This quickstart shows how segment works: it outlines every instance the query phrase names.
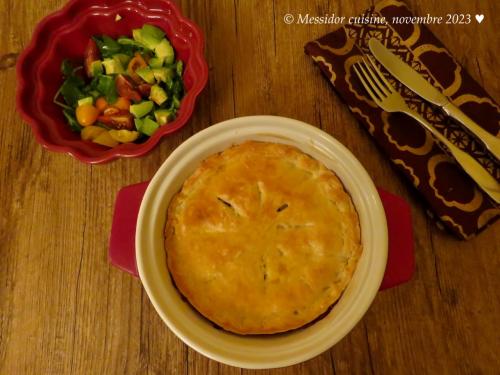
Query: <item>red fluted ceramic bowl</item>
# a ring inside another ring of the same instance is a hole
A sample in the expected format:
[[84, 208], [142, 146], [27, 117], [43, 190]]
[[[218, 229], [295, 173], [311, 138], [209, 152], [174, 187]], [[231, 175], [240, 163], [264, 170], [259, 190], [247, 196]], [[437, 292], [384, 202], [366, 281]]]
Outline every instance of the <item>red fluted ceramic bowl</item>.
[[[120, 157], [136, 157], [144, 155], [154, 147], [162, 137], [183, 127], [192, 115], [197, 97], [205, 86], [208, 78], [208, 69], [204, 56], [204, 42], [202, 32], [193, 22], [182, 16], [180, 11], [174, 3], [168, 0], [72, 0], [62, 9], [44, 18], [35, 29], [32, 39], [21, 55], [17, 64], [17, 93], [16, 100], [17, 108], [22, 117], [31, 127], [38, 143], [52, 151], [67, 153], [86, 163], [105, 163]], [[146, 23], [152, 24], [164, 30], [175, 49], [177, 57], [185, 63], [184, 80], [186, 92], [175, 120], [167, 125], [160, 127], [158, 131], [144, 143], [136, 144], [122, 144], [111, 149], [88, 141], [81, 141], [79, 134], [71, 131], [64, 118], [61, 108], [53, 103], [54, 96], [62, 83], [60, 68], [61, 62], [66, 58], [76, 61], [83, 61], [83, 55], [86, 44], [91, 36], [105, 34], [115, 38], [121, 35], [131, 35], [132, 29], [141, 27]], [[121, 20], [115, 21], [116, 15], [121, 15]]]

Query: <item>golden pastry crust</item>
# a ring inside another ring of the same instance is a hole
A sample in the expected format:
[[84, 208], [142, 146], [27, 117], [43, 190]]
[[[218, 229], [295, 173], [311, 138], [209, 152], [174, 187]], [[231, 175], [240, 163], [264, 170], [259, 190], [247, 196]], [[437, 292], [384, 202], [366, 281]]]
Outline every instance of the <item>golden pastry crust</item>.
[[271, 143], [249, 141], [207, 158], [185, 182], [181, 190], [172, 200], [168, 209], [165, 237], [168, 268], [178, 289], [201, 314], [224, 329], [241, 334], [271, 334], [295, 329], [312, 321], [323, 313], [338, 299], [350, 280], [362, 251], [358, 217], [350, 197], [336, 175], [316, 160], [291, 146]]

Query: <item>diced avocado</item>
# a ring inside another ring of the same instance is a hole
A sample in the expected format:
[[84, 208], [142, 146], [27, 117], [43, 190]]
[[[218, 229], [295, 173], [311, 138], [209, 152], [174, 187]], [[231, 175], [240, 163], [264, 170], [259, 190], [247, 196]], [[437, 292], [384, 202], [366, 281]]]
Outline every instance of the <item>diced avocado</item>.
[[160, 105], [164, 103], [168, 98], [168, 96], [166, 92], [158, 85], [152, 85], [151, 90], [149, 98], [157, 104]]
[[134, 115], [134, 117], [139, 118], [143, 117], [149, 113], [154, 107], [154, 103], [151, 101], [144, 101], [138, 104], [134, 104], [130, 106], [130, 113]]
[[149, 118], [145, 118], [141, 127], [141, 132], [149, 136], [153, 135], [159, 127], [158, 123], [153, 120]]
[[122, 66], [122, 67], [126, 67], [131, 59], [131, 57], [125, 54], [121, 53], [119, 54], [117, 54], [113, 55], [113, 59], [118, 60]]
[[133, 29], [133, 39], [145, 46], [149, 49], [154, 50], [157, 46], [162, 40], [165, 34], [162, 30], [158, 28], [151, 25], [146, 24], [140, 29]]
[[94, 97], [91, 96], [78, 100], [78, 106], [82, 106], [83, 105], [88, 104], [92, 105], [93, 103], [93, 98]]
[[148, 83], [153, 84], [155, 83], [155, 79], [154, 74], [150, 67], [146, 67], [144, 68], [140, 68], [135, 71], [142, 79]]
[[176, 63], [176, 72], [179, 77], [181, 77], [183, 72], [183, 62], [180, 60], [179, 59]]
[[167, 83], [171, 81], [175, 74], [173, 70], [174, 69], [163, 67], [161, 68], [156, 68], [152, 69], [155, 79], [159, 82], [163, 82]]
[[[132, 32], [133, 40], [139, 43], [142, 43], [142, 29], [133, 29]], [[125, 41], [125, 38], [121, 39], [119, 40]]]
[[142, 43], [149, 49], [154, 50], [159, 43], [161, 39], [159, 40], [155, 39], [151, 37], [146, 34], [146, 36], [143, 31], [142, 34]]
[[154, 57], [149, 60], [149, 66], [152, 68], [161, 68], [163, 65], [163, 59], [158, 57]]
[[94, 77], [98, 75], [103, 73], [103, 66], [101, 61], [100, 60], [96, 60], [91, 63], [90, 68], [91, 77]]
[[155, 46], [155, 52], [157, 57], [164, 59], [165, 63], [167, 64], [171, 64], [174, 62], [175, 56], [174, 50], [172, 46], [168, 40], [164, 38]]
[[[134, 46], [140, 48], [145, 48], [145, 46], [141, 43], [140, 43], [133, 39], [125, 37], [121, 37], [117, 39], [117, 41], [118, 43], [125, 46]], [[138, 29], [136, 30], [141, 30], [139, 29]]]
[[158, 40], [160, 40], [165, 37], [165, 33], [161, 29], [155, 26], [148, 24], [144, 24], [142, 28], [142, 33], [143, 37], [148, 36]]
[[135, 127], [138, 130], [136, 131], [142, 132], [143, 123], [144, 123], [143, 119], [137, 118], [134, 119]]
[[124, 70], [122, 65], [118, 59], [109, 58], [105, 58], [102, 63], [104, 66], [107, 75], [114, 74], [120, 74], [124, 73]]
[[167, 109], [159, 109], [161, 110], [156, 110], [154, 113], [155, 118], [158, 124], [161, 126], [166, 124], [173, 119], [175, 115], [173, 110]]

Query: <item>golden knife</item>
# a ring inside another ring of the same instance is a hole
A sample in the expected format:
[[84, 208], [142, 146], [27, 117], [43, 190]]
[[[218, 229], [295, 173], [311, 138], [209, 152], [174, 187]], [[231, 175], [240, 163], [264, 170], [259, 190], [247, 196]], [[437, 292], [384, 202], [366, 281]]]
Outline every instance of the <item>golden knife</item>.
[[452, 103], [443, 94], [427, 81], [418, 73], [405, 63], [397, 56], [390, 51], [377, 39], [371, 38], [368, 44], [371, 52], [376, 59], [397, 79], [411, 90], [427, 101], [439, 106], [445, 113], [458, 121], [479, 139], [496, 159], [500, 161], [500, 139], [482, 128]]

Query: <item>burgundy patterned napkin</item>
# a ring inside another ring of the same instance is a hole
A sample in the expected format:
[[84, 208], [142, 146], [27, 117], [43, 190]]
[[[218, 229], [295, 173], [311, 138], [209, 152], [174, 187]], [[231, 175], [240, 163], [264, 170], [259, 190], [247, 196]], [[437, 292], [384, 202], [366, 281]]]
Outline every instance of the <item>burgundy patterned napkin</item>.
[[[385, 24], [347, 25], [306, 44], [305, 51], [313, 59], [358, 120], [365, 127], [395, 166], [417, 189], [431, 208], [432, 216], [462, 239], [468, 239], [496, 220], [500, 214], [500, 209], [448, 155], [440, 149], [432, 137], [414, 120], [403, 114], [390, 114], [380, 109], [368, 97], [351, 67], [365, 54], [369, 54], [368, 41], [374, 36], [393, 52], [401, 57], [432, 84], [439, 89], [456, 105], [486, 130], [500, 137], [500, 108], [478, 83], [474, 81], [426, 26], [415, 24], [391, 24], [392, 16], [413, 16], [406, 4], [395, 0], [384, 0], [364, 12], [363, 17], [384, 17], [389, 22]], [[473, 156], [500, 181], [500, 167], [479, 142], [459, 125], [397, 81], [382, 68], [386, 76], [410, 106], [421, 114], [453, 143]]]

